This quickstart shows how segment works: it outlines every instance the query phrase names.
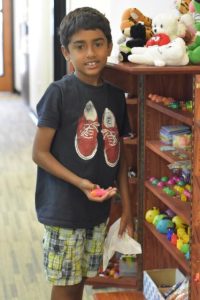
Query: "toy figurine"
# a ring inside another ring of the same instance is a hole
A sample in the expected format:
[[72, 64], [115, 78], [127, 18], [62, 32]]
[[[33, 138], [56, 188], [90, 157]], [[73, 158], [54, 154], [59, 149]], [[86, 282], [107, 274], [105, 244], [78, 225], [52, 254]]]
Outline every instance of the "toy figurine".
[[171, 240], [172, 234], [174, 233], [174, 229], [172, 228], [168, 228], [167, 234], [167, 238], [170, 242]]
[[145, 218], [148, 223], [153, 223], [154, 218], [160, 213], [159, 209], [155, 207], [152, 207], [154, 208], [148, 210], [145, 215]]
[[101, 188], [97, 188], [91, 191], [91, 195], [95, 197], [102, 197], [106, 192], [106, 190]]
[[158, 222], [164, 218], [167, 218], [167, 215], [165, 214], [158, 214], [160, 215], [156, 215], [153, 221], [153, 225], [156, 226]]
[[181, 228], [185, 228], [185, 226], [184, 222], [180, 216], [176, 216], [172, 218], [172, 222], [176, 225], [176, 229]]
[[177, 236], [174, 232], [171, 237], [171, 243], [175, 246], [176, 246], [177, 240]]
[[164, 220], [164, 218], [160, 220], [159, 221], [156, 225], [156, 229], [161, 233], [163, 234], [167, 234], [169, 228], [174, 228], [174, 223], [169, 219], [165, 218]]

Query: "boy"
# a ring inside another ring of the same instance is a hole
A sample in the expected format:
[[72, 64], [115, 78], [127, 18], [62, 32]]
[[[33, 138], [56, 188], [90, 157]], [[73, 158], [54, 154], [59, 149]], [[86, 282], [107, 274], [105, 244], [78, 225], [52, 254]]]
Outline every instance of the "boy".
[[[112, 40], [109, 22], [102, 13], [92, 8], [86, 7], [76, 9], [65, 16], [60, 25], [60, 32], [61, 50], [66, 60], [72, 62], [75, 72], [50, 85], [37, 106], [38, 118], [38, 125], [33, 148], [33, 160], [38, 166], [36, 193], [36, 208], [38, 220], [45, 225], [45, 231], [43, 243], [44, 251], [44, 265], [48, 280], [53, 284], [51, 300], [80, 300], [82, 297], [85, 277], [95, 276], [101, 262], [107, 222], [111, 199], [116, 193], [115, 181], [118, 180], [118, 187], [121, 193], [123, 209], [119, 234], [121, 235], [126, 229], [131, 236], [133, 232], [127, 183], [127, 171], [123, 154], [123, 145], [120, 141], [120, 137], [129, 133], [125, 101], [123, 92], [117, 88], [103, 81], [101, 74], [112, 49]], [[104, 195], [94, 195], [91, 191], [96, 188], [104, 188]]]

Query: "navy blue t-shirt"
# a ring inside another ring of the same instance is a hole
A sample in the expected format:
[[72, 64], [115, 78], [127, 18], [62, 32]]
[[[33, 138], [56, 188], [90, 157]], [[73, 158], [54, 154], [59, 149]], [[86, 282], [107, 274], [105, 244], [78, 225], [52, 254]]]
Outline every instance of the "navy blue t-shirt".
[[[51, 152], [56, 159], [67, 168], [82, 178], [87, 179], [103, 188], [107, 188], [114, 185], [117, 175], [119, 164], [119, 155], [120, 151], [119, 142], [119, 137], [128, 134], [130, 131], [127, 114], [124, 94], [123, 91], [105, 82], [100, 86], [93, 86], [86, 84], [81, 81], [73, 74], [64, 76], [61, 80], [55, 82], [50, 85], [37, 105], [38, 121], [38, 127], [48, 127], [57, 129], [51, 147]], [[90, 201], [82, 191], [76, 187], [50, 174], [38, 166], [36, 190], [36, 208], [38, 219], [42, 224], [72, 228], [90, 228], [105, 221], [109, 215], [110, 203], [110, 199], [101, 203]]]

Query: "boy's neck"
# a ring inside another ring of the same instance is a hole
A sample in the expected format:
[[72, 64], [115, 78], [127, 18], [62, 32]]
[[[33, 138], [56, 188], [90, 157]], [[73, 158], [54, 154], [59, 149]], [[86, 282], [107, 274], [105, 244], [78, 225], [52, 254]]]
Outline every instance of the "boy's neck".
[[87, 84], [94, 86], [101, 86], [103, 83], [102, 77], [100, 76], [97, 77], [99, 78], [91, 77], [83, 77], [78, 74], [75, 72], [74, 71], [74, 75], [81, 81]]

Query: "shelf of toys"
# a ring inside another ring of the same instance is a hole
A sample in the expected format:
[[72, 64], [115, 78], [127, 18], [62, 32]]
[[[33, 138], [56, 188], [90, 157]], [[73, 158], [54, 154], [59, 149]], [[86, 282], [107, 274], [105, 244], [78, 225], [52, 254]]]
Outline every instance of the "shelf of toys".
[[[200, 67], [190, 65], [181, 67], [159, 67], [147, 66], [124, 63], [115, 64], [109, 63], [105, 70], [105, 79], [112, 78], [112, 82], [117, 85], [138, 101], [133, 105], [128, 101], [127, 105], [137, 106], [137, 126], [133, 128], [136, 133], [135, 140], [138, 144], [132, 145], [127, 143], [127, 159], [130, 164], [130, 174], [138, 172], [136, 177], [137, 197], [132, 199], [137, 201], [136, 210], [138, 221], [138, 239], [143, 248], [142, 260], [139, 260], [139, 276], [145, 270], [160, 268], [179, 268], [183, 273], [191, 278], [195, 277], [195, 280], [191, 280], [191, 287], [193, 291], [192, 300], [196, 299], [198, 291], [198, 276], [200, 269], [200, 265], [195, 265], [195, 261], [200, 259], [198, 250], [199, 244], [199, 218], [197, 214], [200, 210], [200, 205], [198, 199], [200, 192], [200, 144], [199, 140], [200, 132], [200, 91]], [[147, 212], [154, 209], [158, 209], [161, 216], [154, 224], [145, 219]], [[137, 149], [137, 162], [134, 161], [135, 149]], [[191, 234], [195, 229], [195, 237]], [[139, 277], [137, 284], [141, 281]], [[172, 242], [170, 239], [173, 235]]]
[[[199, 267], [195, 266], [195, 261], [199, 255], [197, 248], [199, 244], [197, 236], [193, 237], [194, 229], [196, 233], [196, 229], [197, 224], [194, 220], [199, 219], [198, 214], [199, 204], [197, 204], [196, 194], [199, 193], [199, 171], [197, 171], [198, 176], [195, 176], [195, 170], [199, 168], [199, 159], [197, 155], [199, 142], [197, 136], [199, 132], [198, 119], [199, 121], [199, 105], [198, 101], [199, 93], [199, 72], [192, 74], [187, 73], [181, 72], [175, 76], [174, 71], [167, 75], [162, 75], [158, 78], [156, 72], [150, 76], [146, 76], [145, 123], [144, 135], [145, 145], [145, 164], [144, 168], [145, 174], [144, 215], [145, 220], [144, 239], [143, 250], [144, 248], [143, 260], [145, 269], [172, 267], [178, 268], [187, 276], [191, 279], [191, 299], [196, 299], [197, 295], [197, 279], [199, 271], [194, 271]], [[150, 242], [154, 250], [149, 255], [148, 250]], [[192, 70], [194, 66], [187, 66], [188, 69]]]

